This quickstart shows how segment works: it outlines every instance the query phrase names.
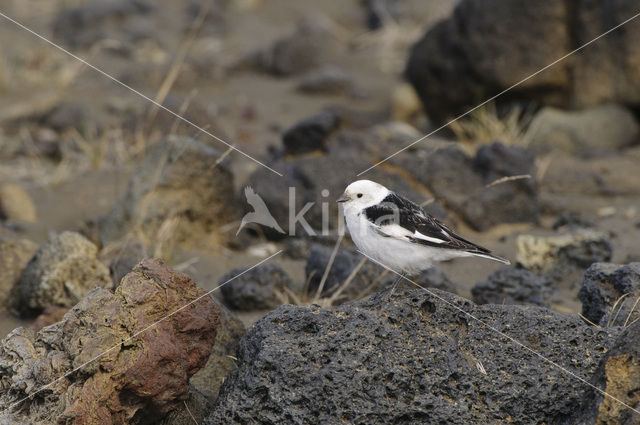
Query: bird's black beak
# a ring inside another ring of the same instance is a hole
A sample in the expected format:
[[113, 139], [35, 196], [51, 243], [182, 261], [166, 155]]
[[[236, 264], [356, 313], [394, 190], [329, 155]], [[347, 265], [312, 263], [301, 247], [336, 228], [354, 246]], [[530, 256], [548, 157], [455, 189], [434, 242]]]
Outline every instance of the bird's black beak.
[[347, 202], [351, 198], [345, 193], [344, 192], [341, 196], [336, 202], [341, 203]]

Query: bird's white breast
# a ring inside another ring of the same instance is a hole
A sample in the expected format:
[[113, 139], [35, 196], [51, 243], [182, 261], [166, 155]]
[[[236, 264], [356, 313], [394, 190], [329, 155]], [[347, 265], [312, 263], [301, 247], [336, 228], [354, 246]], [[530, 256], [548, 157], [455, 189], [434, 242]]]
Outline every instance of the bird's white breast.
[[378, 232], [374, 226], [366, 217], [364, 211], [353, 211], [345, 210], [345, 218], [352, 240], [361, 252], [396, 272], [410, 274], [416, 274], [430, 267], [434, 261], [442, 261], [457, 257], [470, 256], [470, 254], [456, 251], [431, 247], [414, 243], [404, 239], [384, 236]]

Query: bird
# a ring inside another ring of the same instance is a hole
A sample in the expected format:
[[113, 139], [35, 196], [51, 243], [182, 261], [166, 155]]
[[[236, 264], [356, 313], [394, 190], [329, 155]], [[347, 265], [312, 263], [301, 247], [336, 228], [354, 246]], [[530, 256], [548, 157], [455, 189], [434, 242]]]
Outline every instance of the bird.
[[271, 214], [267, 206], [260, 196], [249, 186], [247, 186], [244, 191], [245, 197], [248, 203], [253, 207], [254, 211], [244, 215], [242, 219], [239, 227], [236, 233], [236, 237], [244, 226], [249, 223], [257, 223], [274, 229], [279, 232], [284, 234], [285, 232], [278, 224], [275, 219]]
[[429, 268], [436, 262], [462, 257], [480, 257], [500, 262], [504, 264], [510, 264], [509, 260], [496, 256], [487, 249], [460, 237], [443, 224], [423, 210], [420, 206], [380, 184], [369, 180], [358, 180], [348, 185], [337, 202], [342, 203], [345, 220], [352, 239], [360, 252], [399, 275], [394, 287], [401, 278], [407, 275], [415, 275]]

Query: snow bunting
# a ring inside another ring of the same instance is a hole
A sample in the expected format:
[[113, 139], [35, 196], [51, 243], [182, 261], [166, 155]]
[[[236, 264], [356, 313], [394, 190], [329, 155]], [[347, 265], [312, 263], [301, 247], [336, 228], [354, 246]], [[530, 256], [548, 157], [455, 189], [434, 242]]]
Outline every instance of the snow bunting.
[[489, 250], [464, 239], [454, 233], [444, 225], [428, 214], [419, 206], [379, 184], [368, 180], [360, 180], [350, 184], [337, 202], [343, 203], [346, 222], [352, 239], [360, 251], [385, 266], [399, 273], [413, 275], [432, 266], [433, 262], [449, 260], [454, 258], [476, 256], [490, 259], [506, 264], [511, 264], [508, 260], [493, 255]]

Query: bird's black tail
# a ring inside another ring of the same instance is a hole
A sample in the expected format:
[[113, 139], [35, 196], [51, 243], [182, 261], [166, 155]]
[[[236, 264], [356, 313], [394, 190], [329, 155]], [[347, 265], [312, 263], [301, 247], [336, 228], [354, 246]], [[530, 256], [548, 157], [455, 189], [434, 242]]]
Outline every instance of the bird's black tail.
[[511, 262], [510, 261], [501, 257], [494, 255], [490, 253], [486, 253], [470, 252], [472, 255], [497, 261], [510, 266]]

